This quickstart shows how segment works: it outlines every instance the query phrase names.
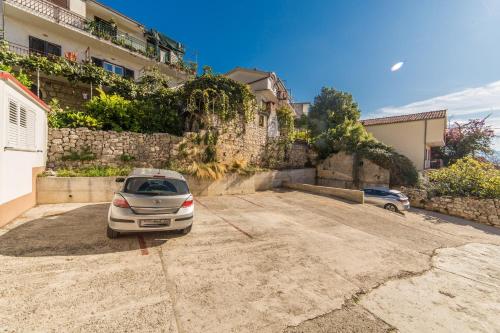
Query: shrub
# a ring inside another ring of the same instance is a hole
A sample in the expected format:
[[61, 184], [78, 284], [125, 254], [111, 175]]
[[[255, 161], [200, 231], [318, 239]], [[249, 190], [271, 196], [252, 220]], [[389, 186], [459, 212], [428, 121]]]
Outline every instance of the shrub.
[[77, 152], [78, 151], [73, 151], [68, 155], [63, 156], [61, 159], [64, 161], [92, 161], [96, 159], [96, 157], [94, 153], [87, 147], [82, 150], [83, 151]]
[[286, 137], [289, 141], [293, 141], [295, 128], [294, 125], [294, 118], [295, 113], [293, 109], [289, 106], [283, 105], [276, 110], [277, 117], [279, 125], [279, 129], [282, 136]]
[[57, 99], [53, 99], [49, 104], [51, 110], [48, 115], [48, 126], [51, 128], [74, 128], [85, 127], [91, 129], [99, 129], [103, 126], [98, 120], [91, 116], [83, 112], [75, 111], [68, 108], [64, 109], [61, 108]]
[[137, 112], [134, 112], [132, 102], [118, 95], [114, 94], [109, 95], [99, 88], [99, 95], [92, 98], [85, 106], [86, 113], [98, 120], [102, 125], [102, 130], [125, 131], [129, 131], [138, 132], [140, 129], [137, 119]]
[[483, 198], [500, 198], [500, 170], [496, 169], [493, 164], [479, 161], [471, 157], [467, 157], [457, 161], [456, 163], [446, 168], [430, 172], [429, 174], [430, 190], [437, 196], [447, 195], [454, 196], [469, 196]]
[[132, 169], [129, 167], [118, 167], [96, 166], [91, 166], [93, 167], [79, 168], [60, 169], [56, 172], [58, 177], [104, 177], [125, 176], [129, 175]]
[[32, 88], [30, 87], [34, 84], [33, 83], [30, 78], [22, 69], [18, 71], [14, 71], [11, 66], [9, 66], [3, 63], [0, 63], [0, 70], [3, 71], [10, 73], [22, 84], [28, 88]]
[[133, 156], [129, 154], [125, 153], [121, 155], [119, 159], [123, 162], [126, 163], [131, 162], [136, 160], [137, 159]]

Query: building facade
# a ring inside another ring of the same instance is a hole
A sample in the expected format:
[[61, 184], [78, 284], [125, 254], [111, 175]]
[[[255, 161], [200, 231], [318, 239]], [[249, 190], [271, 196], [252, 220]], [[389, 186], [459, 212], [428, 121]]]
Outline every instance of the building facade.
[[295, 102], [297, 103], [292, 103], [292, 106], [294, 110], [296, 119], [297, 118], [300, 118], [309, 114], [310, 106], [311, 108], [311, 103], [307, 102]]
[[14, 78], [11, 74], [0, 72], [0, 227], [6, 224], [36, 204], [36, 176], [43, 171], [45, 167], [47, 152], [47, 116], [48, 106]]
[[[153, 29], [148, 29], [142, 24], [94, 0], [0, 0], [1, 20], [4, 41], [8, 42], [11, 51], [24, 55], [35, 53], [52, 57], [63, 57], [74, 62], [92, 62], [96, 65], [116, 74], [136, 80], [149, 68], [154, 66], [170, 77], [173, 85], [177, 85], [189, 78], [190, 72], [181, 66], [185, 51], [182, 44]], [[79, 98], [86, 97], [78, 91]], [[51, 95], [49, 90], [46, 94]]]
[[442, 162], [437, 156], [437, 152], [445, 143], [445, 134], [447, 126], [447, 110], [441, 111], [436, 111], [413, 114], [391, 117], [363, 120], [362, 122], [368, 132], [372, 134], [378, 140], [392, 147], [398, 152], [408, 157], [419, 171], [434, 168], [441, 168]]
[[249, 85], [256, 98], [259, 111], [258, 121], [260, 126], [268, 128], [268, 137], [273, 138], [279, 137], [280, 133], [276, 110], [280, 107], [285, 105], [291, 107], [291, 98], [290, 94], [282, 80], [273, 72], [267, 72], [255, 69], [249, 69], [238, 67], [225, 74], [226, 76], [238, 82]]

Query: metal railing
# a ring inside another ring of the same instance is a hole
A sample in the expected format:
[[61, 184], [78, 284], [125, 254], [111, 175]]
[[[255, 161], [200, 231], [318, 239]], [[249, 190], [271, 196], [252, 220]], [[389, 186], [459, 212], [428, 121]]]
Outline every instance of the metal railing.
[[117, 29], [110, 24], [103, 22], [89, 21], [84, 17], [44, 0], [4, 0], [5, 2], [39, 16], [41, 16], [60, 24], [66, 25], [89, 33], [93, 35], [110, 41], [131, 51], [137, 52], [152, 58], [157, 56], [149, 52], [146, 42]]
[[85, 30], [86, 24], [86, 19], [81, 16], [47, 1], [41, 0], [4, 0], [5, 2], [13, 5], [20, 8], [39, 15], [52, 20], [58, 23], [70, 26], [78, 29]]

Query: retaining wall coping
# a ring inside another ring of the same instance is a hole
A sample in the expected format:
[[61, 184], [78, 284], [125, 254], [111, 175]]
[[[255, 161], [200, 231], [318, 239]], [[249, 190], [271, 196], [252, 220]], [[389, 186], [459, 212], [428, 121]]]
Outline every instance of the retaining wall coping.
[[357, 203], [364, 204], [364, 191], [345, 189], [341, 188], [329, 187], [306, 184], [293, 183], [289, 182], [284, 182], [283, 187], [298, 190], [319, 194], [328, 195], [348, 200]]

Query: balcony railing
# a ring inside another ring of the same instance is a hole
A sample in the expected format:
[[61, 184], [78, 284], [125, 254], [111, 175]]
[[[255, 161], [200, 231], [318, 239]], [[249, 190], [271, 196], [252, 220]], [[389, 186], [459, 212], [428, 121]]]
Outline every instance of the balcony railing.
[[60, 24], [68, 26], [90, 33], [95, 36], [108, 40], [131, 51], [140, 53], [151, 58], [156, 58], [154, 50], [148, 50], [146, 42], [119, 30], [109, 24], [95, 21], [89, 21], [84, 17], [49, 2], [42, 0], [5, 0], [5, 2], [34, 14], [48, 19]]
[[61, 24], [67, 25], [79, 29], [84, 30], [86, 25], [86, 19], [83, 17], [70, 11], [51, 3], [43, 0], [5, 0], [5, 2], [21, 8], [28, 11], [38, 15], [49, 19]]

